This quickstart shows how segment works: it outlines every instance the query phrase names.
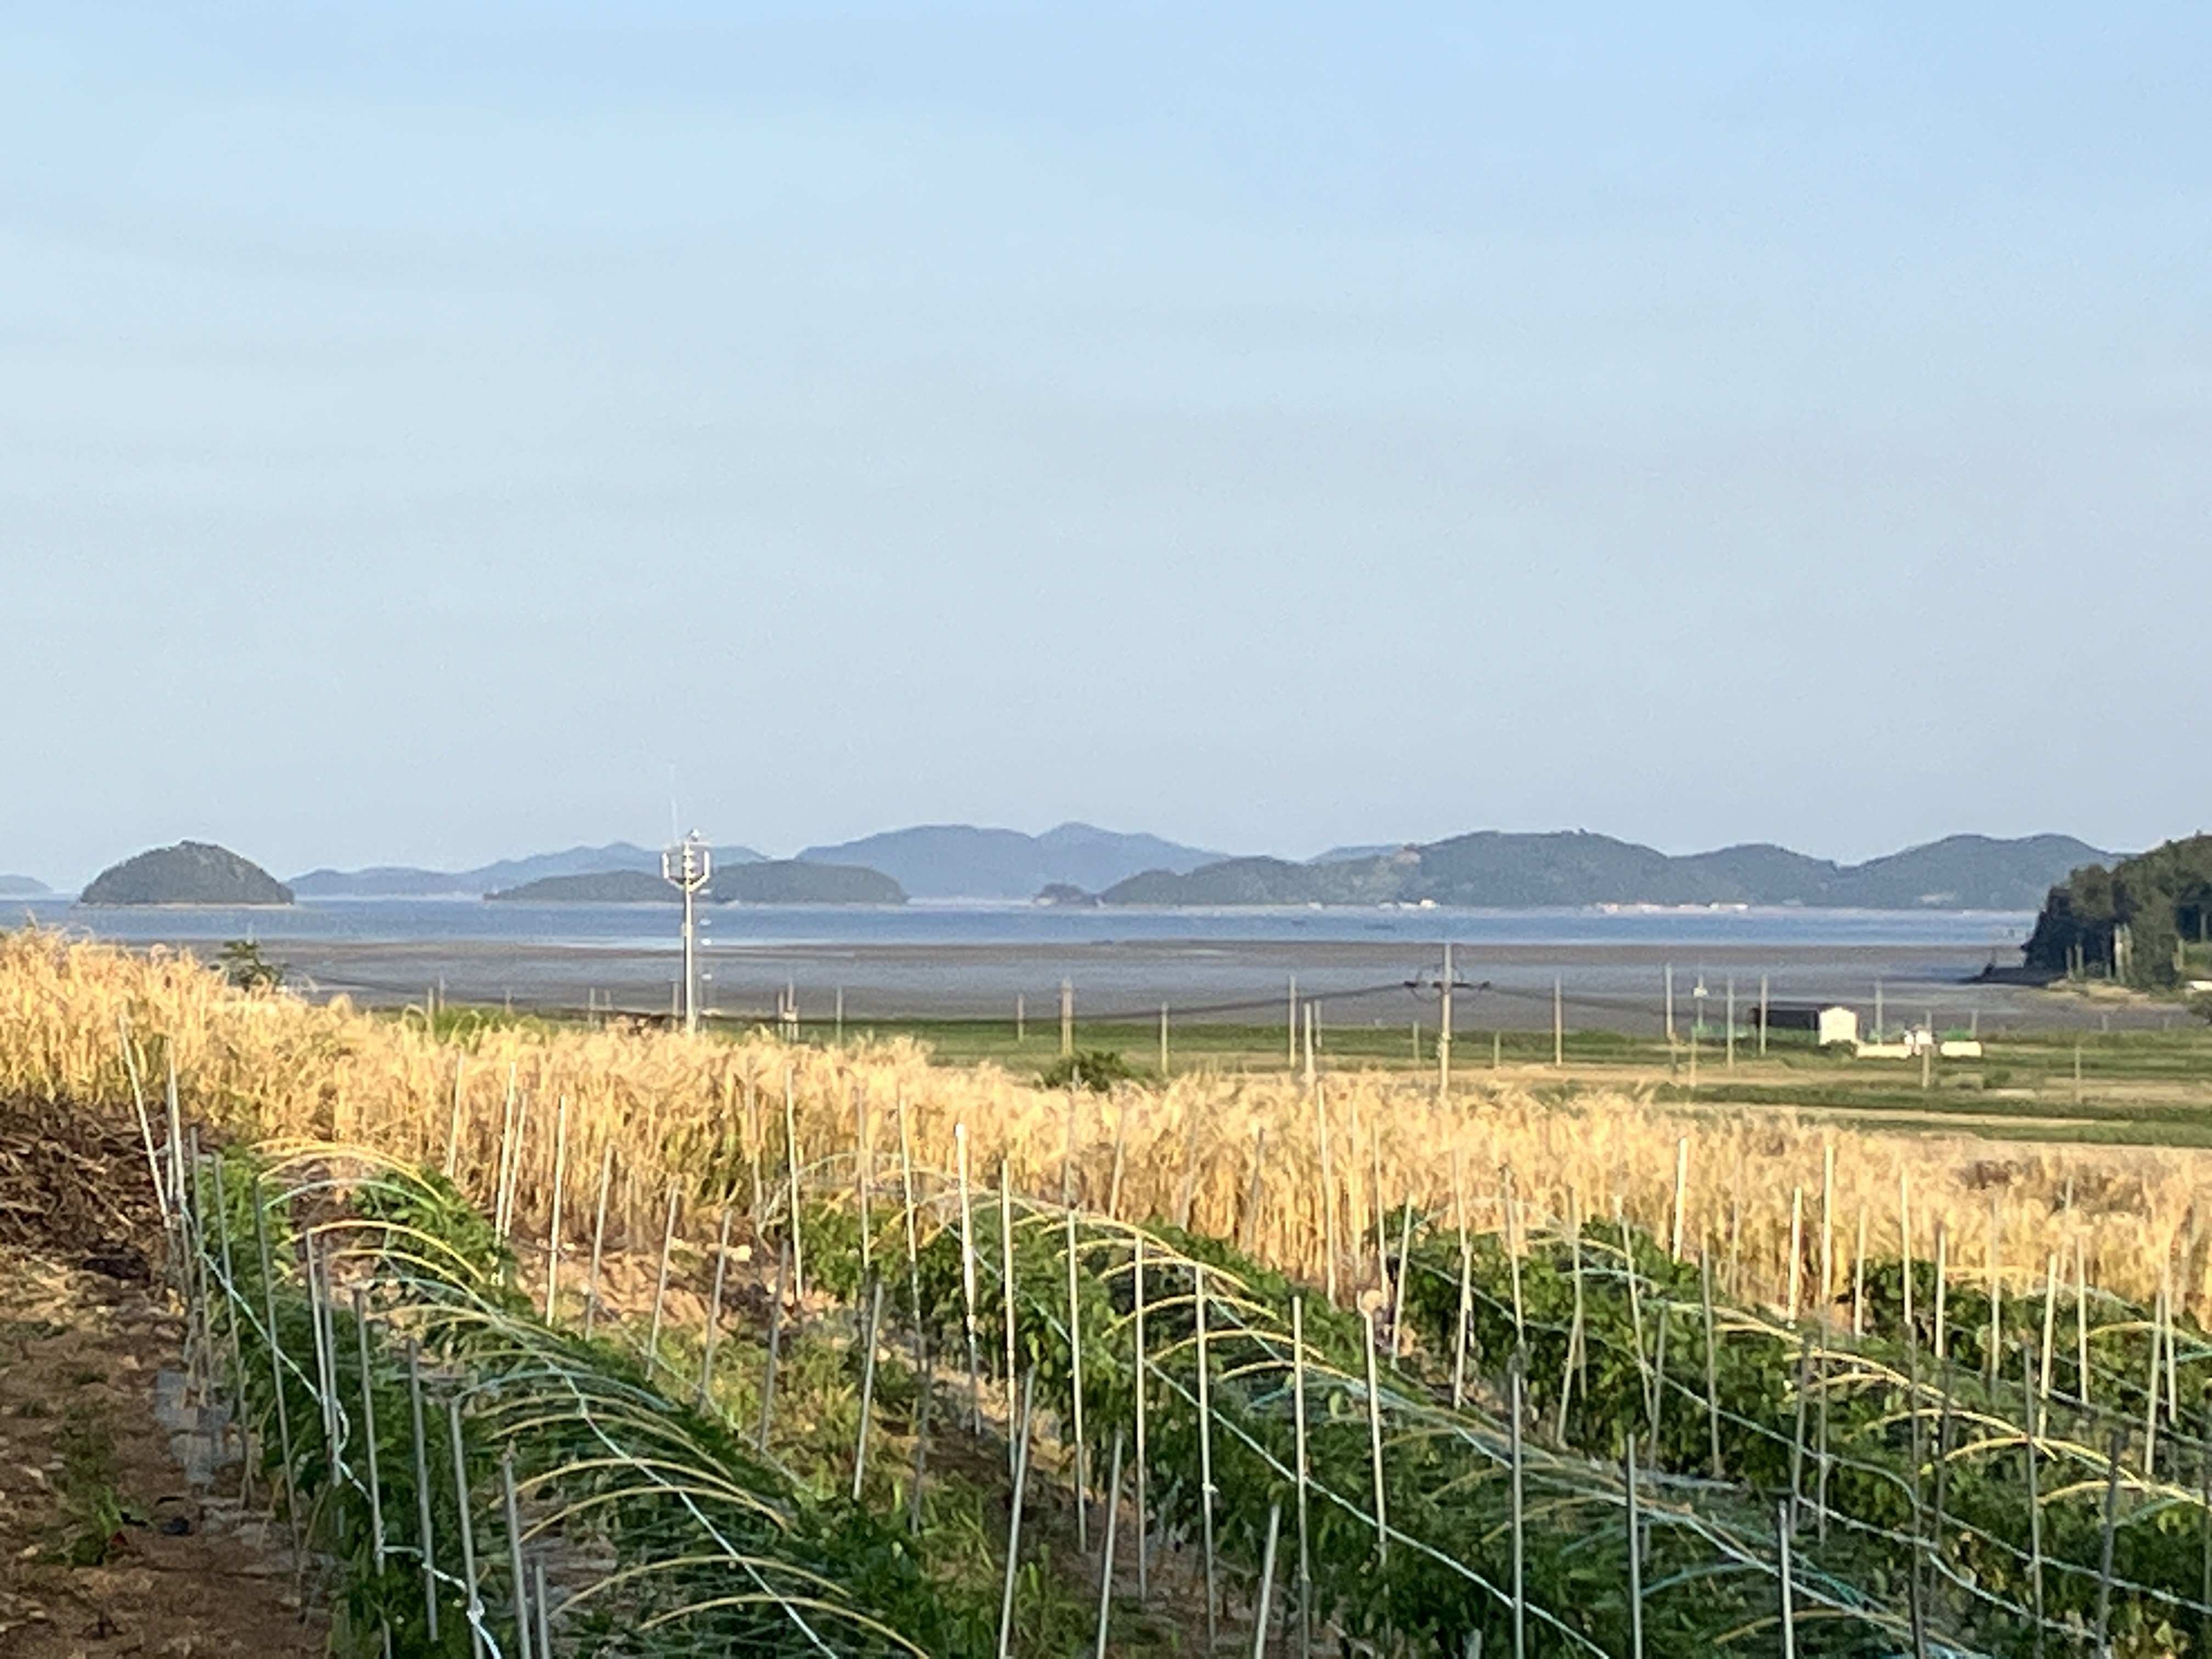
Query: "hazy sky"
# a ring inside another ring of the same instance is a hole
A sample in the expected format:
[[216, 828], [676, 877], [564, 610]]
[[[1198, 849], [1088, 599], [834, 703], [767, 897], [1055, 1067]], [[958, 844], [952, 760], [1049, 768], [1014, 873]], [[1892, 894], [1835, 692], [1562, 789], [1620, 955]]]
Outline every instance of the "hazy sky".
[[2127, 847], [2212, 823], [2206, 754], [2212, 576], [2212, 10], [2175, 7], [1450, 7], [436, 5], [10, 6], [0, 14], [1, 866], [68, 882], [149, 842], [210, 836], [288, 873], [319, 863], [444, 863], [667, 830], [672, 767], [687, 822], [775, 852], [913, 821], [1096, 822], [1249, 851], [1580, 825], [1682, 850], [1759, 838], [1853, 859], [1954, 830], [2063, 830]]

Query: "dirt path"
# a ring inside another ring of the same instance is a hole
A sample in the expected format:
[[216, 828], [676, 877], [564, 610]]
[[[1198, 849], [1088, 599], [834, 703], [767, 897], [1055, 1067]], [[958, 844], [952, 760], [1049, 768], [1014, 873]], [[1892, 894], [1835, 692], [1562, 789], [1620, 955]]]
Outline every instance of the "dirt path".
[[0, 1659], [251, 1654], [273, 1659], [325, 1653], [325, 1623], [300, 1613], [288, 1553], [235, 1503], [234, 1474], [207, 1486], [205, 1437], [198, 1438], [197, 1484], [180, 1455], [193, 1448], [164, 1425], [179, 1423], [180, 1327], [149, 1276], [148, 1257], [159, 1250], [149, 1182], [133, 1134], [84, 1114], [0, 1104]]

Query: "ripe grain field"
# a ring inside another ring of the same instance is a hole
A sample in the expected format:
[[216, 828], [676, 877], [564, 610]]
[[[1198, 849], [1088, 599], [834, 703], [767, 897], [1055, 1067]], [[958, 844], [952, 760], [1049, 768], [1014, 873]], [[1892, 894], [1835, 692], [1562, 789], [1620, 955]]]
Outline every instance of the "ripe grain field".
[[[1105, 1625], [1115, 1650], [1352, 1644], [1354, 1650], [1595, 1652], [2021, 1652], [2097, 1641], [2120, 1651], [2197, 1650], [2212, 1604], [2201, 1324], [2212, 1270], [2197, 1206], [2205, 1153], [1936, 1133], [1929, 1111], [1975, 1090], [1869, 1091], [1919, 1097], [1914, 1133], [1879, 1133], [1871, 1097], [1838, 1123], [1712, 1090], [1775, 1090], [1813, 1068], [1746, 1067], [1725, 1085], [1625, 1062], [1468, 1066], [1452, 1093], [1322, 1043], [1313, 1075], [1224, 1049], [1168, 1078], [1066, 1093], [991, 1061], [945, 1066], [910, 1035], [835, 1044], [556, 1027], [470, 1014], [380, 1016], [234, 989], [190, 961], [25, 933], [0, 940], [0, 1092], [98, 1112], [146, 1102], [149, 1166], [165, 1184], [204, 1387], [236, 1400], [264, 1489], [318, 1482], [301, 1523], [343, 1585], [356, 1638], [441, 1636], [520, 1646], [536, 1571], [555, 1650], [672, 1651], [728, 1618], [852, 1651], [1071, 1651]], [[394, 1560], [458, 1545], [442, 1518], [407, 1545], [409, 1446], [359, 1455], [411, 1411], [402, 1388], [428, 1361], [465, 1475], [447, 1500], [520, 1541], [470, 1587]], [[684, 1490], [714, 1488], [769, 1528], [749, 1544], [650, 1481], [599, 1486], [604, 1469], [656, 1464], [638, 1443], [585, 1455], [618, 1396], [635, 1427], [681, 1421]], [[522, 1375], [561, 1378], [540, 1410], [493, 1410]], [[734, 1601], [701, 1587], [740, 1562], [775, 1581]]]

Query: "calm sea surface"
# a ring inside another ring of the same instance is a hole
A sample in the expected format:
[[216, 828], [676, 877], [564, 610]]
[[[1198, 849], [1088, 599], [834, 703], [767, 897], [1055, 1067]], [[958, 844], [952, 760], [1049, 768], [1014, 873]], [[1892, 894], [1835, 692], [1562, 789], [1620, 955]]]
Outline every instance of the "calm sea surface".
[[[842, 1000], [850, 1021], [911, 1017], [1051, 1016], [1063, 981], [1073, 982], [1083, 1017], [1150, 1018], [1166, 1003], [1181, 1016], [1273, 1020], [1296, 981], [1300, 996], [1322, 1000], [1325, 1023], [1389, 1025], [1434, 1013], [1407, 982], [1433, 971], [1448, 941], [1466, 991], [1455, 1012], [1469, 1026], [1548, 1027], [1556, 994], [1571, 1024], [1651, 1030], [1662, 1024], [1670, 969], [1680, 1007], [1748, 1007], [1764, 986], [1776, 1000], [1839, 1001], [1899, 1017], [2064, 1024], [2095, 1016], [2019, 988], [1970, 983], [1984, 966], [2013, 963], [2033, 918], [2017, 913], [1612, 908], [1505, 910], [1452, 908], [1069, 909], [1023, 904], [920, 902], [900, 908], [717, 906], [702, 911], [703, 994], [708, 1006], [736, 1018], [765, 1013], [788, 987], [809, 1017], [826, 1016]], [[674, 906], [533, 905], [443, 900], [320, 900], [277, 910], [82, 909], [63, 899], [18, 904], [40, 924], [137, 945], [168, 944], [206, 952], [225, 939], [254, 938], [301, 989], [381, 1005], [420, 1000], [433, 986], [452, 1000], [559, 1008], [668, 1009], [678, 965]]]

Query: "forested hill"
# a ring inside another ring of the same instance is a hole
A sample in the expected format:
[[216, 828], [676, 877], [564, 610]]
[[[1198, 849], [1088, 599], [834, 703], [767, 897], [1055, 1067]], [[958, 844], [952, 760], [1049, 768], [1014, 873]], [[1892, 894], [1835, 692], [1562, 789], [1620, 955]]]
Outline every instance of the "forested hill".
[[2199, 833], [2112, 864], [2089, 863], [2050, 890], [2026, 950], [2026, 967], [2056, 976], [2073, 973], [2114, 978], [2147, 989], [2171, 987], [2184, 978], [2212, 977], [2212, 836]]
[[2108, 856], [2069, 836], [2044, 836], [2009, 840], [1961, 835], [1851, 866], [1814, 858], [1771, 844], [1751, 844], [1680, 857], [1587, 831], [1522, 835], [1490, 830], [1377, 854], [1302, 864], [1267, 858], [1227, 859], [1181, 874], [1157, 869], [1118, 883], [1103, 895], [1110, 904], [1206, 906], [1328, 903], [1418, 902], [1505, 908], [1607, 903], [1792, 905], [1877, 908], [2033, 909], [2052, 884], [2081, 865]]

